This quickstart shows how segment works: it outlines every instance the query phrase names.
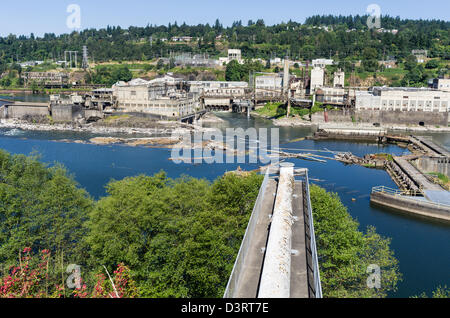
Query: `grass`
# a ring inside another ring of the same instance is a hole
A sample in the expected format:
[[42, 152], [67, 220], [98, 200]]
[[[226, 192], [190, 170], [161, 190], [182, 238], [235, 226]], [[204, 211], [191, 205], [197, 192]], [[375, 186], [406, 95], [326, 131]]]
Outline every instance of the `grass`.
[[[257, 110], [255, 112], [260, 115], [265, 117], [272, 118], [276, 118], [281, 117], [286, 115], [286, 110], [279, 107], [284, 104], [280, 103], [267, 103], [264, 107]], [[285, 113], [283, 115], [282, 111], [283, 112]]]
[[436, 177], [444, 184], [447, 185], [450, 181], [449, 177], [441, 173], [433, 172], [434, 173], [429, 173], [429, 175]]
[[[255, 112], [260, 115], [267, 118], [277, 118], [285, 117], [287, 111], [285, 107], [280, 107], [284, 105], [283, 103], [267, 103], [264, 107], [257, 110]], [[291, 107], [291, 116], [297, 116], [302, 117], [319, 112], [323, 112], [322, 103], [316, 103], [311, 110], [307, 108]]]
[[113, 116], [106, 117], [104, 120], [104, 121], [109, 123], [120, 119], [126, 119], [130, 117], [129, 115], [111, 115]]
[[383, 153], [379, 153], [381, 154], [376, 154], [375, 157], [379, 159], [383, 159], [387, 161], [391, 161], [392, 163], [393, 159], [393, 156], [391, 154]]

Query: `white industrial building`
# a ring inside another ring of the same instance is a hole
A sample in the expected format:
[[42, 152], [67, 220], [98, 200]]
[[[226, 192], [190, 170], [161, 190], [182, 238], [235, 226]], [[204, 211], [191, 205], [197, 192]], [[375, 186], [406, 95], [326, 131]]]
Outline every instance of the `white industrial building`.
[[324, 80], [325, 76], [324, 69], [320, 67], [316, 67], [311, 70], [311, 80], [310, 89], [313, 90], [324, 86]]
[[276, 96], [281, 94], [283, 87], [283, 74], [266, 74], [268, 75], [257, 76], [255, 80], [255, 87], [256, 95], [261, 96]]
[[113, 95], [117, 102], [118, 110], [126, 112], [132, 112], [145, 113], [155, 115], [165, 116], [171, 118], [176, 118], [186, 116], [193, 113], [199, 109], [200, 105], [197, 98], [191, 95], [177, 91], [177, 86], [182, 80], [169, 76], [165, 76], [151, 81], [147, 81], [142, 79], [135, 79], [127, 83], [123, 82], [116, 83], [113, 87]]
[[205, 95], [224, 96], [233, 96], [240, 97], [245, 95], [245, 90], [248, 89], [248, 83], [246, 82], [209, 81], [208, 81], [188, 81], [187, 84], [189, 88], [189, 93], [196, 93]]
[[243, 64], [244, 62], [242, 58], [242, 53], [240, 49], [229, 49], [228, 52], [228, 56], [219, 58], [219, 62], [223, 64], [227, 64], [234, 60], [236, 60], [238, 63]]
[[335, 62], [331, 59], [314, 59], [316, 60], [312, 60], [312, 65], [315, 69], [315, 67], [324, 68], [327, 66], [335, 64], [333, 63]]
[[366, 110], [416, 112], [450, 112], [450, 92], [439, 91], [426, 88], [398, 88], [376, 87], [370, 92], [360, 91], [356, 93], [356, 97], [355, 106], [356, 110]]
[[334, 81], [333, 85], [334, 87], [338, 87], [343, 88], [345, 85], [345, 73], [342, 71], [340, 70], [334, 73]]
[[450, 79], [436, 78], [438, 79], [434, 79], [433, 84], [433, 88], [439, 90], [443, 91], [450, 92]]
[[323, 88], [318, 88], [316, 91], [316, 97], [318, 102], [321, 102], [325, 104], [343, 105], [347, 99], [347, 95], [344, 88], [338, 87], [321, 87]]

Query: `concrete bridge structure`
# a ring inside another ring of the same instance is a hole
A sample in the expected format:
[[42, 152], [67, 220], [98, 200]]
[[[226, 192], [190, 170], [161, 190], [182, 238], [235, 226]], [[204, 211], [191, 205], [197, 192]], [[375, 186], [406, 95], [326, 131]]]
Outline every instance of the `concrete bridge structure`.
[[309, 189], [308, 169], [295, 169], [293, 164], [281, 164], [281, 167], [269, 167], [266, 173], [237, 258], [223, 298], [322, 298], [322, 294], [312, 212]]

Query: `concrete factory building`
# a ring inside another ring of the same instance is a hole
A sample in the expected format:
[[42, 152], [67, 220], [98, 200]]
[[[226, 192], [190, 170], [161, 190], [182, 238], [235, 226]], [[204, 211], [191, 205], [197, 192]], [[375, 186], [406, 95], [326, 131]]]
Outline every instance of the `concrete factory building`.
[[338, 87], [343, 88], [345, 85], [345, 74], [342, 70], [338, 70], [338, 71], [334, 73], [334, 81], [333, 85], [334, 87]]
[[248, 82], [242, 82], [210, 81], [188, 81], [187, 84], [190, 93], [196, 93], [201, 95], [216, 96], [232, 96], [241, 97], [245, 95], [245, 90], [248, 89]]
[[194, 98], [191, 94], [182, 93], [177, 90], [177, 85], [182, 81], [170, 76], [167, 76], [150, 81], [141, 79], [136, 79], [127, 83], [123, 82], [119, 82], [113, 86], [113, 94], [117, 101], [118, 110], [124, 112], [129, 112], [144, 113], [153, 115], [164, 116], [168, 118], [176, 118], [186, 116], [195, 112], [199, 109], [199, 104], [198, 99]]
[[257, 96], [262, 96], [266, 97], [277, 96], [281, 94], [283, 87], [283, 73], [279, 74], [266, 74], [261, 76], [257, 76], [255, 80], [255, 92]]
[[39, 85], [42, 84], [46, 86], [55, 87], [60, 87], [68, 84], [68, 80], [69, 78], [67, 74], [62, 72], [24, 72], [24, 82], [26, 87], [30, 86], [34, 83]]
[[439, 90], [443, 91], [450, 92], [450, 79], [438, 78], [437, 78], [433, 80], [433, 88]]
[[392, 111], [411, 112], [439, 112], [444, 113], [450, 111], [450, 92], [440, 91], [424, 88], [398, 88], [376, 87], [370, 92], [357, 92], [355, 106], [357, 111], [362, 110]]
[[327, 66], [333, 65], [334, 63], [335, 62], [331, 59], [314, 59], [316, 60], [312, 60], [312, 65], [315, 69], [315, 67], [324, 68]]
[[316, 67], [311, 70], [311, 80], [310, 89], [312, 90], [316, 90], [314, 89], [322, 87], [324, 86], [324, 82], [325, 76], [324, 69], [320, 67]]
[[228, 52], [228, 56], [226, 57], [219, 58], [219, 62], [223, 64], [227, 64], [234, 60], [236, 60], [238, 63], [243, 64], [244, 62], [242, 58], [242, 53], [240, 49], [229, 49]]

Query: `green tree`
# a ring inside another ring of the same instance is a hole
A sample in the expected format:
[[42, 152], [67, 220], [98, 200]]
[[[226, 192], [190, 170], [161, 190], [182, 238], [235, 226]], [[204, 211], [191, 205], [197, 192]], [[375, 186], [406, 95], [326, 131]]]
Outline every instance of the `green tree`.
[[365, 71], [370, 72], [375, 72], [378, 68], [378, 58], [377, 60], [378, 54], [375, 48], [366, 48], [363, 53], [363, 57], [362, 66]]
[[415, 69], [418, 66], [417, 59], [414, 55], [410, 55], [405, 59], [404, 64], [404, 68], [409, 71], [411, 71]]
[[240, 64], [235, 60], [232, 61], [227, 64], [227, 65], [225, 73], [225, 77], [226, 81], [241, 81], [242, 77], [242, 73]]
[[126, 262], [132, 269], [132, 273], [144, 296], [153, 297], [221, 297], [228, 279], [261, 183], [261, 176], [253, 175], [246, 178], [231, 174], [219, 179], [212, 185], [205, 181], [185, 177], [175, 181], [166, 177], [163, 172], [151, 177], [142, 176], [111, 183], [107, 187], [109, 196], [99, 201], [96, 207], [91, 213], [88, 225], [90, 233], [85, 240], [91, 248], [94, 266], [106, 265], [109, 269], [119, 262]]
[[30, 247], [35, 251], [48, 249], [57, 260], [59, 265], [62, 261], [83, 262], [81, 242], [86, 231], [83, 225], [92, 206], [93, 202], [85, 191], [78, 188], [75, 182], [61, 166], [48, 167], [38, 161], [36, 156], [11, 155], [0, 150], [0, 263], [6, 266], [15, 263], [21, 250], [25, 247]]
[[428, 61], [426, 64], [425, 68], [430, 69], [435, 69], [439, 67], [440, 65], [439, 61], [435, 59]]
[[[443, 286], [439, 286], [436, 290], [432, 292], [432, 298], [436, 298], [449, 299], [450, 297], [450, 290], [447, 286], [441, 287]], [[412, 297], [415, 298], [428, 298], [428, 295], [425, 293], [423, 293], [419, 296]]]
[[129, 81], [134, 77], [128, 67], [123, 65], [113, 69], [111, 76], [114, 83], [120, 81], [128, 82]]
[[156, 65], [157, 70], [159, 70], [163, 68], [164, 66], [164, 61], [161, 59], [159, 59], [157, 63], [157, 67]]
[[[390, 249], [390, 240], [382, 237], [376, 233], [374, 228], [370, 227], [365, 234], [358, 230], [359, 223], [353, 220], [345, 207], [341, 202], [337, 194], [330, 194], [318, 186], [311, 186], [311, 195], [318, 252], [320, 260], [321, 281], [325, 297], [350, 298], [371, 297], [386, 297], [388, 292], [396, 290], [396, 286], [401, 277], [398, 268], [398, 262]], [[367, 270], [370, 264], [375, 264], [379, 266], [382, 272], [380, 289], [371, 289], [366, 286], [368, 277]]]

